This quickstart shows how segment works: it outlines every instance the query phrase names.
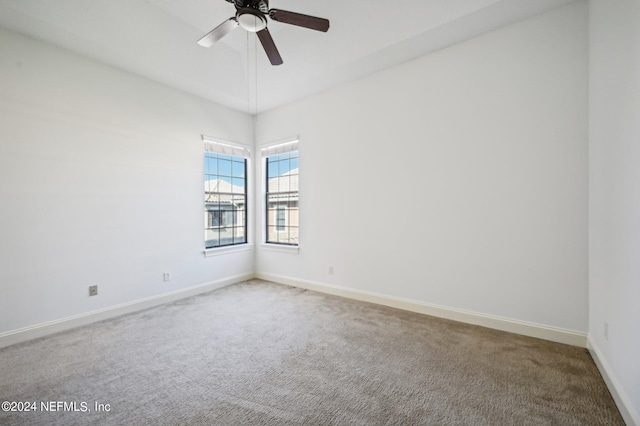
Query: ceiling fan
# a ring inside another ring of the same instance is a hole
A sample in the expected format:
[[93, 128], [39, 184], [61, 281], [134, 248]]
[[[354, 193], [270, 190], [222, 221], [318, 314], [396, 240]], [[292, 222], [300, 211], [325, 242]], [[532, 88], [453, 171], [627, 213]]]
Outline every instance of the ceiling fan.
[[330, 20], [278, 9], [269, 9], [268, 0], [225, 0], [229, 3], [233, 3], [237, 11], [235, 15], [215, 28], [200, 39], [197, 43], [204, 47], [209, 47], [239, 26], [250, 32], [256, 33], [272, 65], [281, 65], [283, 61], [267, 28], [267, 14], [272, 20], [280, 22], [324, 32], [328, 31], [330, 24]]

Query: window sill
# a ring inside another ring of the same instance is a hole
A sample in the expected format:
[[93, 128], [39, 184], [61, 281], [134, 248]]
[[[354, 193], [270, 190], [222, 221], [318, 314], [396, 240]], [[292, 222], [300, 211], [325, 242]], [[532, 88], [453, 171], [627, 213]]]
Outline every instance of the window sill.
[[283, 245], [264, 243], [261, 245], [261, 249], [262, 248], [269, 251], [273, 251], [286, 253], [297, 254], [299, 253], [299, 246], [293, 246]]
[[253, 245], [249, 244], [242, 244], [242, 245], [223, 247], [214, 248], [206, 249], [203, 252], [205, 258], [214, 256], [246, 251], [249, 251], [253, 249]]

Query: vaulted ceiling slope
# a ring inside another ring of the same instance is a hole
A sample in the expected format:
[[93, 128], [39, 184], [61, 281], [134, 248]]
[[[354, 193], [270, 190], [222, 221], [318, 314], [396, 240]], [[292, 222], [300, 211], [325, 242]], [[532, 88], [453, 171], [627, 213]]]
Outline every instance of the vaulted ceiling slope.
[[110, 65], [238, 110], [253, 114], [279, 106], [504, 26], [570, 3], [575, 0], [351, 0], [270, 0], [271, 7], [330, 19], [331, 25], [327, 34], [269, 20], [268, 27], [284, 61], [283, 65], [271, 66], [255, 35], [242, 30], [234, 31], [208, 49], [199, 46], [196, 40], [236, 13], [233, 4], [223, 0], [0, 0], [0, 26], [39, 40], [54, 44]]

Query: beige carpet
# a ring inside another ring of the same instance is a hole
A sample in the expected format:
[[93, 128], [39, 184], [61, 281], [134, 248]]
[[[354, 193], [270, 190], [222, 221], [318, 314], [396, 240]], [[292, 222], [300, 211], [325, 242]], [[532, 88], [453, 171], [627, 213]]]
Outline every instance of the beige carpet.
[[[0, 401], [36, 402], [38, 412], [0, 412], [0, 425], [91, 424], [136, 425], [146, 424], [183, 425], [602, 425], [624, 424], [587, 350], [265, 282], [254, 280], [166, 305], [2, 349], [0, 353]], [[42, 402], [61, 411], [42, 412]], [[95, 411], [95, 402], [103, 404], [104, 412]]]

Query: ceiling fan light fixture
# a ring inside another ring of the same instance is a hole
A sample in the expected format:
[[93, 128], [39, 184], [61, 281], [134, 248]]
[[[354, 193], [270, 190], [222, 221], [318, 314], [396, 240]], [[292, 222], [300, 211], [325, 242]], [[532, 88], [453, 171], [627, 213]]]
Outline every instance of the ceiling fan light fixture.
[[326, 19], [278, 9], [269, 9], [269, 0], [225, 0], [234, 4], [236, 11], [235, 15], [213, 29], [199, 40], [198, 44], [204, 47], [209, 47], [231, 32], [239, 26], [249, 32], [255, 32], [269, 60], [272, 65], [281, 65], [283, 61], [271, 35], [267, 28], [267, 14], [271, 20], [323, 32], [329, 31], [330, 22]]
[[241, 27], [250, 32], [256, 33], [266, 28], [267, 24], [266, 18], [259, 12], [250, 8], [243, 8], [237, 11], [236, 17], [237, 21]]

